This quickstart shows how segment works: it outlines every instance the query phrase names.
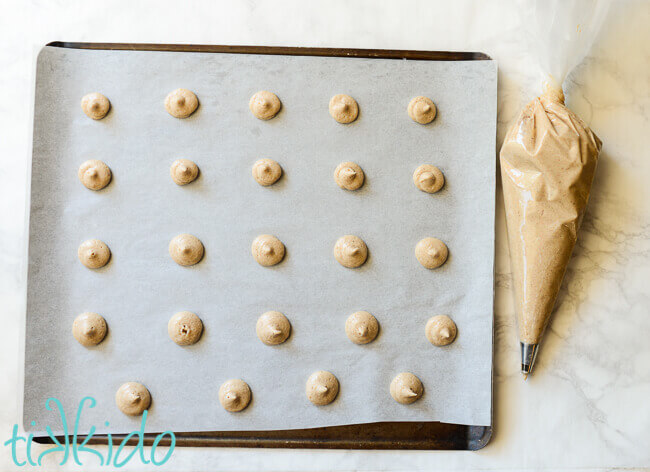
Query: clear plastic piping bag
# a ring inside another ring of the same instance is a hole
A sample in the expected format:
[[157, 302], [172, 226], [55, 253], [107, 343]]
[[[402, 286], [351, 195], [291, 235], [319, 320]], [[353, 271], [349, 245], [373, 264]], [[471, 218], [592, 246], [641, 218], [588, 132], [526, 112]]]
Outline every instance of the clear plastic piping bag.
[[562, 84], [569, 73], [587, 54], [608, 10], [607, 0], [534, 0], [520, 2], [522, 26], [529, 40], [531, 53], [538, 58], [542, 76], [542, 94], [527, 104], [506, 135], [500, 154], [501, 169], [515, 299], [515, 308], [521, 348], [521, 369], [525, 376], [531, 372], [545, 328], [550, 318], [560, 286], [575, 244], [590, 192], [601, 144], [600, 140], [581, 119], [565, 106]]

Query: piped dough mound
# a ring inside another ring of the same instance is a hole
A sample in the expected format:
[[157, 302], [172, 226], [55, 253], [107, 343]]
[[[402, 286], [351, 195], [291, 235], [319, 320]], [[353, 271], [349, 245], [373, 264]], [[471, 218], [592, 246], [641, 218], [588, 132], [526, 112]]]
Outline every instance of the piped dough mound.
[[407, 111], [412, 120], [421, 124], [427, 124], [431, 122], [435, 119], [437, 111], [436, 112], [436, 107], [432, 100], [423, 96], [417, 96], [410, 101]]
[[182, 88], [178, 88], [167, 95], [164, 103], [166, 111], [173, 116], [181, 119], [189, 117], [197, 108], [199, 103], [196, 95], [192, 91]]
[[377, 320], [373, 315], [366, 311], [358, 311], [349, 316], [345, 325], [345, 331], [348, 338], [355, 344], [366, 344], [372, 342], [377, 337], [379, 329], [379, 324]]
[[359, 237], [352, 235], [346, 235], [339, 238], [336, 243], [333, 251], [335, 259], [343, 266], [349, 268], [357, 268], [365, 263], [368, 255], [368, 250], [364, 241]]
[[96, 93], [90, 93], [81, 98], [81, 107], [84, 113], [89, 117], [95, 120], [100, 120], [106, 116], [110, 109], [110, 102], [107, 97], [106, 97], [100, 93], [94, 92]]
[[425, 327], [425, 333], [427, 338], [433, 345], [440, 346], [445, 346], [450, 344], [455, 340], [457, 333], [457, 326], [451, 318], [445, 315], [438, 315], [429, 319]]
[[97, 313], [89, 312], [85, 312], [76, 317], [73, 322], [72, 333], [75, 339], [82, 345], [87, 347], [97, 345], [103, 341], [107, 332], [107, 324], [104, 318]]
[[415, 254], [417, 259], [423, 267], [430, 269], [434, 269], [442, 265], [446, 262], [448, 255], [448, 249], [444, 242], [438, 239], [431, 237], [427, 237], [418, 242], [415, 249]]
[[179, 234], [170, 241], [169, 248], [170, 255], [176, 263], [182, 266], [190, 266], [200, 262], [204, 254], [204, 247], [201, 241], [191, 234]]
[[330, 99], [329, 106], [329, 114], [338, 122], [344, 124], [350, 123], [356, 120], [358, 116], [358, 105], [354, 98], [348, 95], [342, 94], [337, 94]]
[[424, 390], [421, 382], [413, 373], [404, 372], [397, 375], [392, 381], [390, 385], [390, 393], [394, 400], [401, 404], [411, 404], [418, 400], [422, 395]]
[[353, 191], [358, 189], [363, 185], [365, 178], [365, 174], [359, 165], [353, 162], [343, 162], [336, 167], [334, 174], [334, 178], [338, 186], [343, 189]]
[[291, 324], [284, 314], [277, 311], [268, 311], [260, 316], [256, 324], [256, 333], [259, 339], [266, 345], [276, 345], [284, 343], [291, 333]]
[[252, 168], [252, 174], [257, 183], [263, 186], [270, 186], [279, 180], [282, 175], [282, 168], [275, 160], [264, 158], [255, 162]]
[[170, 174], [173, 180], [177, 185], [182, 186], [193, 182], [198, 176], [199, 172], [199, 168], [193, 161], [186, 159], [177, 159], [172, 164], [170, 168]]
[[78, 257], [82, 264], [87, 267], [93, 269], [97, 269], [105, 266], [111, 258], [111, 252], [108, 246], [103, 242], [97, 239], [90, 239], [81, 244], [78, 249]]
[[416, 169], [413, 175], [413, 180], [416, 187], [420, 190], [427, 193], [437, 193], [444, 185], [445, 181], [443, 173], [435, 166], [427, 164], [423, 164]]
[[141, 415], [151, 404], [151, 395], [147, 388], [143, 385], [137, 382], [127, 382], [120, 387], [117, 391], [115, 397], [116, 404], [121, 411], [126, 415], [135, 416]]
[[325, 371], [316, 371], [310, 375], [306, 383], [306, 394], [309, 401], [316, 405], [321, 406], [329, 404], [334, 401], [338, 394], [339, 390], [339, 383], [336, 377], [331, 372]]
[[78, 177], [82, 184], [88, 189], [97, 191], [103, 189], [110, 183], [112, 176], [111, 170], [105, 163], [100, 160], [96, 160], [88, 160], [81, 164], [78, 170]]
[[247, 383], [240, 379], [230, 379], [221, 385], [218, 394], [219, 400], [223, 408], [231, 412], [238, 412], [244, 409], [249, 405], [251, 397], [251, 390]]
[[199, 341], [203, 330], [203, 324], [200, 318], [194, 313], [187, 311], [183, 311], [175, 314], [171, 317], [168, 323], [168, 335], [172, 341], [181, 346], [185, 346], [194, 344]]
[[283, 260], [285, 253], [285, 245], [275, 236], [264, 234], [257, 237], [253, 242], [251, 247], [251, 251], [254, 258], [259, 264], [266, 267], [275, 265], [279, 263]]
[[269, 120], [276, 116], [281, 108], [281, 101], [274, 93], [263, 90], [256, 93], [250, 98], [249, 105], [250, 110], [255, 117], [261, 120]]

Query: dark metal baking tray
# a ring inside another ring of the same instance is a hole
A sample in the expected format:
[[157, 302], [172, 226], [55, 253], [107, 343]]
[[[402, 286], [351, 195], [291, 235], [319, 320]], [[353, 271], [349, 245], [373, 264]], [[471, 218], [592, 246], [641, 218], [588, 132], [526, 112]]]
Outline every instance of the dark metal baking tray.
[[[176, 446], [209, 447], [219, 447], [353, 449], [406, 449], [429, 450], [477, 450], [486, 446], [493, 434], [493, 426], [460, 425], [437, 422], [381, 422], [305, 429], [268, 431], [245, 431], [176, 433]], [[356, 49], [298, 47], [153, 44], [51, 42], [48, 46], [66, 48], [104, 50], [161, 51], [216, 53], [338, 57], [408, 60], [451, 61], [492, 60], [488, 55], [476, 52], [460, 52], [438, 51]], [[104, 435], [94, 435], [87, 444], [107, 444], [108, 438]], [[145, 434], [144, 445], [151, 445], [156, 434]], [[34, 437], [35, 441], [41, 443], [53, 443], [50, 437]], [[113, 443], [121, 441], [125, 435], [112, 435]], [[159, 444], [163, 446], [169, 445], [169, 438], [165, 436]], [[137, 444], [138, 438], [130, 440], [129, 444]], [[78, 442], [85, 441], [85, 436], [78, 436]]]

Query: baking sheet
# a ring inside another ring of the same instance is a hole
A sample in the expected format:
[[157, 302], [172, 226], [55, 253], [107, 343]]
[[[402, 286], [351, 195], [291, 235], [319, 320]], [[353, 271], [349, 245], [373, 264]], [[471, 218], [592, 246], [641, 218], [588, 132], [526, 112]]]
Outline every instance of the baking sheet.
[[[114, 405], [113, 394], [122, 382], [136, 380], [146, 384], [154, 397], [146, 429], [183, 431], [288, 429], [379, 421], [438, 421], [489, 426], [491, 414], [493, 247], [496, 93], [496, 65], [491, 61], [445, 62], [158, 52], [91, 51], [45, 48], [38, 59], [31, 209], [24, 415], [26, 429], [39, 433], [48, 425], [60, 432], [57, 416], [45, 409], [46, 398], [59, 398], [72, 422], [80, 399], [89, 394], [97, 400], [96, 408], [84, 411], [78, 431], [123, 432], [139, 427], [140, 419], [124, 417]], [[82, 311], [98, 311], [108, 320], [109, 334], [101, 345], [89, 350], [77, 344], [69, 333], [73, 318]], [[169, 316], [180, 310], [194, 311], [204, 320], [205, 332], [198, 345], [182, 348], [172, 343], [165, 332]], [[264, 310], [281, 310], [292, 321], [293, 333], [288, 342], [275, 348], [262, 345], [255, 335], [255, 321]], [[311, 371], [329, 369], [340, 379], [341, 391], [333, 405], [317, 408], [305, 399], [304, 384]], [[205, 260], [188, 269], [173, 264], [166, 249], [170, 238], [183, 231], [197, 235], [206, 245]], [[362, 268], [349, 271], [334, 261], [331, 253], [334, 242], [342, 234], [358, 234], [369, 246], [370, 258]], [[373, 313], [381, 323], [380, 337], [368, 346], [349, 343], [343, 328], [347, 315], [362, 308]], [[231, 414], [221, 408], [216, 397], [219, 384], [231, 377], [244, 378], [253, 390], [253, 402], [243, 413]], [[250, 242], [260, 233], [276, 234], [287, 246], [286, 260], [274, 268], [261, 268], [250, 256]], [[410, 407], [396, 404], [387, 392], [391, 378], [401, 371], [412, 371], [424, 382], [425, 396]], [[448, 262], [435, 272], [423, 269], [412, 254], [416, 242], [424, 236], [441, 237], [451, 249]], [[75, 178], [79, 163], [88, 158], [102, 159], [113, 169], [114, 181], [102, 192], [89, 192]], [[460, 328], [456, 343], [442, 349], [431, 346], [424, 336], [424, 324], [431, 315], [449, 313]], [[106, 268], [92, 272], [79, 264], [75, 251], [82, 240], [97, 237], [110, 245], [114, 257]], [[196, 91], [202, 106], [187, 120], [176, 120], [163, 111], [164, 96], [178, 86]], [[248, 112], [248, 98], [259, 89], [273, 90], [283, 102], [283, 111], [272, 121], [260, 122]], [[342, 126], [329, 117], [326, 104], [335, 93], [350, 93], [360, 103], [360, 118], [352, 125]], [[410, 175], [425, 161], [440, 167], [448, 180], [441, 193], [430, 195], [415, 190]], [[333, 182], [332, 171], [343, 159], [358, 162], [366, 172], [366, 184], [359, 192], [344, 192]], [[284, 176], [274, 187], [262, 188], [251, 179], [250, 166], [260, 157], [272, 157], [284, 167]], [[415, 125], [405, 113], [409, 99], [418, 94], [433, 97], [440, 114], [430, 126]], [[96, 123], [83, 115], [79, 107], [80, 97], [93, 90], [107, 94], [114, 107], [105, 119]], [[194, 160], [202, 170], [198, 182], [179, 188], [169, 178], [169, 164], [179, 156]]]

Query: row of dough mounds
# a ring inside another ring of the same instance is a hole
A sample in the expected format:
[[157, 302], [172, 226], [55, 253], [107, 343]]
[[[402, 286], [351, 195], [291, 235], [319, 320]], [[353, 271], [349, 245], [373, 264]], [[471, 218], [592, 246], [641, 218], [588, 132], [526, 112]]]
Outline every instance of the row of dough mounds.
[[[108, 165], [101, 160], [91, 159], [82, 163], [78, 170], [78, 178], [86, 188], [97, 191], [103, 189], [109, 185], [112, 179], [112, 172]], [[445, 181], [443, 173], [435, 166], [428, 164], [422, 164], [413, 172], [413, 182], [418, 189], [427, 193], [437, 193], [443, 186]], [[363, 186], [365, 179], [365, 173], [359, 165], [353, 162], [343, 162], [336, 167], [334, 174], [334, 180], [341, 189], [353, 191], [357, 190]], [[263, 158], [255, 162], [252, 168], [252, 176], [258, 184], [265, 187], [272, 185], [281, 178], [283, 171], [279, 163], [269, 158]], [[182, 158], [174, 161], [171, 165], [170, 170], [171, 178], [177, 185], [181, 186], [189, 184], [196, 180], [199, 174], [199, 168], [197, 164], [189, 159]]]
[[[203, 321], [194, 313], [187, 311], [181, 311], [172, 316], [168, 323], [168, 335], [173, 342], [180, 346], [186, 346], [196, 344], [201, 338], [203, 331]], [[269, 346], [274, 346], [284, 343], [291, 334], [291, 323], [285, 315], [278, 311], [268, 311], [258, 318], [255, 328], [257, 336], [262, 343]], [[109, 326], [103, 316], [93, 312], [85, 312], [76, 317], [72, 325], [72, 333], [74, 337], [81, 345], [88, 347], [97, 345], [104, 341]], [[360, 345], [371, 343], [375, 340], [379, 332], [379, 322], [372, 314], [366, 311], [357, 311], [349, 316], [345, 323], [345, 334], [351, 342]], [[453, 342], [457, 333], [457, 328], [454, 322], [447, 315], [438, 315], [429, 319], [425, 327], [425, 334], [430, 343], [436, 346], [445, 346]]]
[[[152, 396], [146, 385], [136, 382], [128, 382], [121, 385], [115, 394], [115, 400], [118, 407], [124, 414], [135, 416], [140, 415], [150, 407]], [[335, 375], [328, 371], [315, 371], [308, 378], [305, 385], [305, 394], [311, 403], [318, 406], [328, 405], [336, 399], [339, 393], [339, 382]], [[229, 379], [220, 386], [218, 393], [218, 399], [223, 408], [230, 412], [238, 412], [243, 410], [249, 405], [252, 394], [250, 386], [243, 379]], [[411, 404], [421, 398], [424, 392], [424, 386], [418, 377], [408, 372], [402, 372], [393, 378], [389, 386], [389, 393], [396, 402], [403, 404]]]
[[[195, 112], [199, 105], [198, 97], [190, 90], [179, 88], [169, 93], [164, 101], [165, 110], [172, 116], [181, 119], [187, 118]], [[254, 94], [249, 101], [249, 109], [254, 116], [261, 120], [269, 120], [275, 117], [282, 108], [282, 103], [276, 94], [263, 90]], [[353, 123], [359, 116], [359, 107], [357, 101], [351, 96], [344, 94], [337, 94], [332, 97], [329, 103], [329, 112], [332, 118], [339, 123], [346, 124]], [[408, 116], [414, 121], [421, 124], [427, 124], [433, 121], [437, 114], [436, 106], [430, 98], [422, 96], [417, 96], [410, 101], [407, 107]], [[82, 98], [81, 105], [82, 109], [87, 116], [95, 120], [101, 120], [107, 115], [111, 108], [111, 104], [108, 98], [100, 93], [95, 92], [86, 95]]]
[[[334, 246], [333, 253], [335, 260], [345, 267], [352, 269], [360, 267], [366, 262], [368, 255], [368, 249], [366, 243], [356, 235], [344, 235], [337, 240]], [[184, 233], [176, 236], [169, 243], [169, 252], [173, 261], [182, 266], [191, 266], [197, 264], [203, 259], [204, 251], [204, 245], [198, 238], [190, 234]], [[251, 246], [251, 253], [256, 262], [262, 266], [267, 267], [277, 265], [284, 259], [285, 251], [285, 245], [274, 235], [263, 234], [255, 238]], [[426, 237], [419, 241], [415, 248], [415, 257], [422, 266], [428, 269], [436, 269], [445, 263], [448, 257], [448, 249], [444, 242], [436, 238]], [[79, 247], [77, 252], [80, 262], [89, 269], [98, 269], [107, 265], [111, 258], [111, 250], [105, 242], [97, 239], [90, 239], [83, 242]]]

